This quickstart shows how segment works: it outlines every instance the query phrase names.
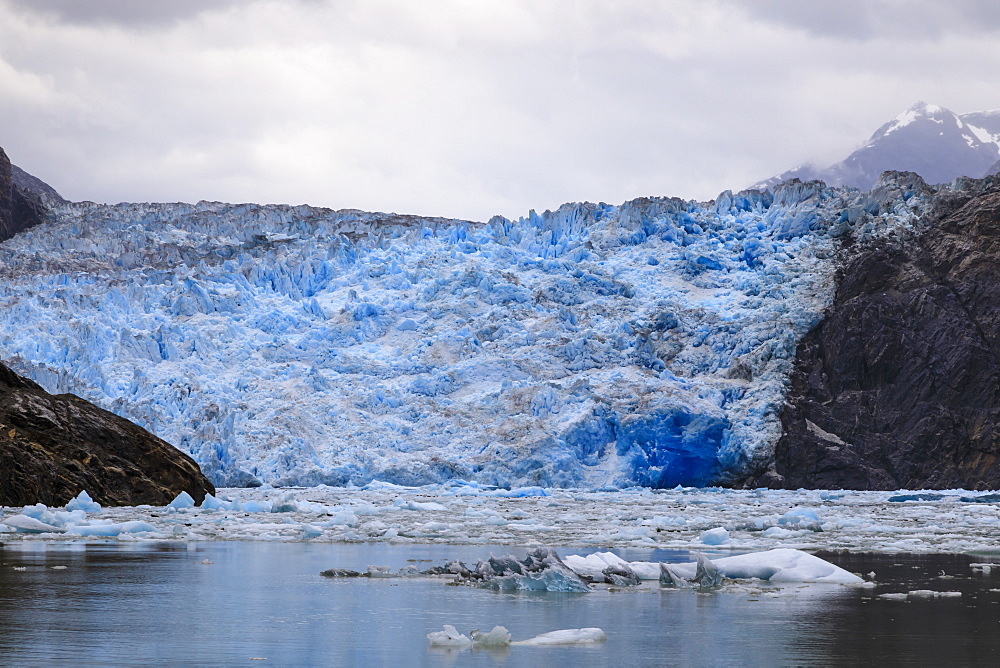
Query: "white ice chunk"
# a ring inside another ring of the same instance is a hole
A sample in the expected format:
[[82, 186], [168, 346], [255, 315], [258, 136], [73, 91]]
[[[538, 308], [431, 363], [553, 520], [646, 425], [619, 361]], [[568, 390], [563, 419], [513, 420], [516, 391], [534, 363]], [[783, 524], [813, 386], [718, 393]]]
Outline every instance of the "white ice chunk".
[[471, 632], [472, 640], [477, 647], [487, 648], [492, 647], [504, 647], [511, 644], [511, 634], [504, 626], [496, 626], [490, 631], [485, 633], [475, 630]]
[[726, 577], [734, 579], [743, 578], [756, 578], [773, 582], [819, 582], [849, 584], [861, 584], [863, 579], [823, 559], [799, 550], [783, 548], [761, 552], [721, 558], [714, 561], [720, 572]]
[[126, 521], [128, 522], [116, 523], [109, 522], [103, 523], [97, 523], [86, 525], [76, 525], [66, 530], [68, 534], [87, 536], [114, 537], [123, 534], [149, 532], [155, 532], [156, 528], [147, 522], [139, 521]]
[[541, 634], [530, 639], [511, 643], [512, 645], [535, 646], [568, 645], [577, 644], [590, 644], [603, 642], [607, 640], [605, 632], [598, 627], [557, 630]]
[[241, 507], [241, 511], [248, 513], [267, 513], [271, 512], [272, 504], [270, 501], [262, 501], [250, 500], [243, 503]]
[[182, 509], [193, 508], [195, 505], [195, 501], [188, 492], [183, 491], [176, 496], [168, 505], [167, 508]]
[[411, 500], [405, 500], [400, 499], [395, 502], [394, 507], [401, 509], [419, 511], [437, 511], [448, 510], [447, 506], [436, 502], [419, 502]]
[[797, 507], [785, 513], [778, 521], [779, 524], [786, 527], [801, 527], [818, 526], [820, 523], [820, 518], [816, 511], [810, 508]]
[[18, 532], [23, 533], [60, 533], [65, 531], [64, 528], [52, 525], [41, 521], [36, 518], [21, 514], [3, 518], [3, 524], [14, 529]]
[[617, 566], [628, 565], [627, 561], [611, 552], [598, 552], [587, 556], [569, 555], [563, 558], [563, 562], [570, 568], [579, 575], [591, 578], [599, 581], [603, 576], [603, 570], [609, 566]]
[[717, 527], [701, 533], [699, 538], [701, 542], [707, 545], [721, 545], [729, 541], [729, 533], [724, 527]]
[[430, 642], [431, 646], [446, 647], [466, 647], [471, 645], [472, 643], [468, 636], [459, 633], [453, 625], [443, 625], [444, 630], [427, 634], [427, 637]]
[[239, 510], [240, 506], [239, 503], [226, 499], [221, 499], [216, 497], [207, 493], [200, 507], [205, 510]]
[[65, 507], [67, 511], [80, 510], [89, 513], [101, 512], [102, 508], [101, 504], [94, 501], [86, 490], [83, 490], [74, 498], [69, 501]]
[[[711, 562], [723, 577], [734, 579], [746, 579], [755, 578], [776, 583], [801, 582], [817, 582], [851, 584], [863, 584], [863, 579], [818, 557], [796, 549], [782, 548], [716, 559]], [[562, 561], [579, 574], [591, 576], [598, 563], [604, 563], [602, 558], [592, 555], [585, 557], [569, 555]], [[662, 572], [659, 563], [643, 562], [629, 562], [628, 566], [643, 580], [657, 580]], [[669, 564], [673, 574], [686, 580], [695, 580], [698, 572], [697, 562]]]

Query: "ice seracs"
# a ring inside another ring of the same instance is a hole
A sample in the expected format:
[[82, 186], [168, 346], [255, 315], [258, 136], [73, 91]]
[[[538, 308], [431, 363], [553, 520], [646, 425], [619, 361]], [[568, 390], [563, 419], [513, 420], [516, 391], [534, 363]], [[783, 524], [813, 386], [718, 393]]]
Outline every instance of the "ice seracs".
[[497, 487], [665, 488], [726, 482], [768, 456], [781, 428], [777, 417], [798, 339], [817, 322], [832, 296], [837, 237], [851, 230], [859, 240], [908, 228], [927, 206], [932, 191], [894, 174], [873, 193], [827, 188], [817, 183], [789, 183], [770, 192], [724, 192], [711, 203], [647, 197], [620, 204], [571, 204], [513, 221], [497, 217], [483, 223], [298, 207], [219, 204], [59, 204], [54, 223], [34, 228], [0, 245], [0, 357], [51, 391], [74, 392], [141, 424], [193, 456], [215, 485], [363, 485], [374, 480], [419, 486], [456, 479]]

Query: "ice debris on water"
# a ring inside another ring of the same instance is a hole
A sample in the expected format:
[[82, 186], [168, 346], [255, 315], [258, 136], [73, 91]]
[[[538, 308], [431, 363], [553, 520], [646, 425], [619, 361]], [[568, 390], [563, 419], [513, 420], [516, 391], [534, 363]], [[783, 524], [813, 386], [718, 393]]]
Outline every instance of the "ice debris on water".
[[[279, 489], [262, 487], [220, 489], [217, 496], [207, 496], [200, 506], [177, 509], [144, 505], [103, 508], [99, 514], [35, 505], [0, 510], [0, 530], [4, 541], [77, 540], [80, 534], [66, 532], [72, 527], [111, 523], [122, 527], [120, 534], [100, 537], [117, 541], [201, 541], [234, 540], [270, 541], [492, 544], [549, 544], [563, 552], [566, 546], [594, 549], [618, 548], [709, 549], [699, 538], [706, 527], [728, 527], [730, 537], [726, 550], [760, 552], [771, 548], [836, 549], [855, 551], [926, 553], [930, 552], [989, 553], [995, 546], [1000, 521], [993, 505], [960, 502], [964, 490], [945, 491], [943, 499], [932, 504], [886, 502], [895, 492], [844, 492], [834, 501], [821, 501], [821, 491], [749, 490], [684, 488], [671, 490], [636, 489], [609, 491], [549, 489], [547, 497], [494, 495], [495, 490], [461, 482], [420, 487], [374, 486], [365, 489], [334, 487]], [[815, 509], [822, 519], [822, 531], [777, 524], [780, 517], [797, 504]], [[606, 582], [602, 570], [625, 561], [603, 551], [609, 558], [596, 561], [587, 575], [595, 582]], [[659, 565], [632, 562], [628, 565], [643, 580], [657, 580]], [[399, 499], [415, 501], [413, 510], [395, 504]], [[295, 511], [273, 513], [272, 508], [294, 505]], [[415, 504], [440, 504], [448, 510], [437, 510]], [[42, 523], [29, 529], [25, 517]], [[563, 561], [569, 565], [576, 555], [566, 555]], [[687, 578], [695, 576], [692, 563]]]
[[456, 582], [481, 587], [502, 590], [520, 590], [566, 592], [587, 592], [591, 589], [580, 577], [561, 560], [554, 549], [547, 547], [538, 547], [528, 551], [524, 560], [510, 555], [499, 557], [492, 556], [486, 561], [480, 560], [471, 570], [460, 562], [454, 562], [450, 567], [456, 574]]
[[504, 626], [495, 626], [490, 632], [480, 632], [478, 629], [471, 632], [472, 641], [475, 646], [484, 648], [499, 647], [504, 647], [511, 644], [511, 634]]
[[601, 573], [604, 579], [604, 581], [613, 585], [622, 587], [627, 586], [636, 586], [640, 584], [641, 580], [631, 567], [626, 563], [607, 566]]
[[594, 627], [575, 629], [566, 629], [542, 633], [528, 640], [511, 642], [512, 645], [535, 646], [551, 646], [600, 643], [607, 641], [607, 636], [602, 629]]
[[486, 649], [513, 646], [558, 646], [601, 643], [608, 639], [603, 629], [594, 627], [574, 629], [563, 629], [543, 633], [526, 640], [512, 641], [510, 632], [504, 626], [495, 626], [491, 631], [484, 633], [473, 629], [470, 637], [459, 633], [453, 625], [443, 625], [444, 630], [426, 634], [431, 646], [461, 648], [473, 647]]
[[798, 507], [790, 510], [779, 518], [778, 524], [786, 528], [805, 529], [816, 531], [822, 531], [820, 518], [817, 512], [811, 508]]
[[[662, 585], [670, 587], [688, 587], [695, 586], [713, 588], [721, 584], [722, 578], [737, 579], [757, 579], [774, 583], [792, 583], [809, 582], [847, 584], [862, 584], [863, 579], [823, 559], [799, 550], [787, 548], [775, 549], [710, 560], [702, 553], [694, 552], [695, 562], [674, 564], [643, 562], [624, 562], [643, 580], [659, 580]], [[567, 555], [564, 560], [567, 566], [580, 574], [590, 577], [596, 572], [600, 573], [610, 560], [608, 553], [598, 553], [585, 556]]]
[[192, 455], [216, 486], [364, 485], [375, 479], [412, 486], [462, 479], [496, 487], [667, 488], [725, 482], [768, 456], [781, 431], [778, 418], [798, 339], [818, 322], [832, 298], [840, 236], [850, 232], [857, 241], [906, 232], [930, 204], [932, 190], [915, 188], [906, 176], [890, 175], [869, 193], [790, 181], [769, 192], [725, 192], [709, 203], [661, 197], [638, 199], [618, 205], [577, 203], [511, 220], [497, 216], [485, 223], [293, 206], [218, 203], [105, 205], [85, 202], [55, 205], [50, 223], [24, 231], [0, 247], [0, 359], [52, 392], [72, 392], [127, 417]]
[[455, 627], [451, 625], [443, 625], [443, 631], [438, 631], [427, 634], [427, 638], [432, 646], [447, 647], [466, 647], [471, 645], [472, 641], [468, 636], [459, 633]]
[[962, 598], [962, 592], [958, 591], [913, 590], [912, 590], [908, 592], [890, 593], [879, 594], [877, 598], [885, 600], [909, 601], [916, 600]]
[[684, 577], [676, 566], [660, 563], [660, 572], [659, 581], [661, 586], [666, 587], [679, 588], [696, 587], [702, 590], [718, 589], [723, 583], [723, 577], [717, 566], [702, 553], [694, 552], [696, 564], [694, 577], [689, 580]]

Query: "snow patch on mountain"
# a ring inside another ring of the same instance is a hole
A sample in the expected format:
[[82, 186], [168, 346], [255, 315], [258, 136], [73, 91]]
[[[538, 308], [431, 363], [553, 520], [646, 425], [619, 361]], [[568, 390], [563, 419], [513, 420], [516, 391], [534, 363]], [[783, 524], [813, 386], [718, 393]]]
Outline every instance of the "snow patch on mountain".
[[770, 192], [725, 193], [707, 203], [648, 197], [620, 205], [572, 204], [514, 221], [498, 217], [482, 223], [291, 206], [239, 204], [60, 204], [53, 223], [29, 230], [0, 246], [0, 356], [51, 391], [73, 392], [135, 421], [192, 455], [217, 485], [361, 485], [374, 479], [409, 485], [463, 479], [498, 486], [668, 487], [726, 482], [769, 456], [780, 431], [778, 417], [797, 342], [832, 300], [836, 237], [850, 230], [859, 240], [913, 226], [930, 199], [930, 190], [914, 175], [891, 175], [870, 194], [793, 181]]

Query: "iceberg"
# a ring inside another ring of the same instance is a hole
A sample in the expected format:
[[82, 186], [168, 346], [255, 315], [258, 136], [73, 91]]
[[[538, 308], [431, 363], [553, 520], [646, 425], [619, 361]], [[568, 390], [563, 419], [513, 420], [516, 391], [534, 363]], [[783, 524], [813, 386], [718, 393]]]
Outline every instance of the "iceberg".
[[[757, 579], [774, 583], [815, 583], [862, 584], [863, 579], [825, 560], [800, 550], [789, 548], [775, 549], [710, 560], [704, 554], [695, 552], [696, 562], [674, 564], [622, 561], [643, 579], [650, 580], [659, 579], [664, 586], [685, 587], [693, 584], [703, 588], [713, 588], [720, 585], [723, 577], [731, 579]], [[580, 575], [592, 577], [598, 564], [606, 564], [612, 560], [605, 552], [584, 557], [568, 554], [564, 560], [566, 565]]]
[[454, 647], [458, 648], [471, 646], [472, 642], [468, 636], [459, 633], [453, 625], [443, 625], [443, 631], [438, 631], [426, 634], [431, 646], [444, 647]]
[[511, 555], [500, 557], [491, 556], [487, 561], [479, 561], [473, 569], [469, 569], [459, 561], [449, 565], [449, 570], [457, 575], [456, 582], [486, 588], [508, 591], [516, 590], [562, 592], [590, 592], [590, 587], [578, 575], [561, 560], [554, 549], [546, 547], [539, 547], [528, 551], [525, 559], [519, 559]]
[[505, 647], [511, 644], [511, 634], [504, 626], [495, 626], [491, 631], [484, 633], [474, 629], [471, 633], [473, 643], [476, 647], [485, 648], [492, 648]]
[[592, 627], [576, 629], [565, 629], [543, 633], [528, 640], [512, 642], [511, 645], [531, 646], [553, 646], [600, 643], [608, 640], [605, 632], [599, 628]]
[[833, 296], [838, 238], [850, 231], [858, 241], [901, 233], [916, 226], [933, 193], [892, 175], [871, 193], [791, 182], [767, 191], [724, 192], [708, 203], [661, 197], [635, 199], [620, 205], [575, 203], [512, 220], [500, 217], [478, 222], [294, 206], [217, 203], [104, 205], [87, 202], [56, 204], [51, 220], [0, 244], [0, 358], [51, 392], [71, 392], [130, 419], [190, 454], [217, 487], [363, 485], [376, 480], [408, 487], [460, 479], [505, 490], [568, 487], [608, 489], [715, 485], [731, 481], [769, 456], [780, 432], [779, 413], [797, 342], [820, 318]]
[[81, 510], [87, 513], [93, 513], [100, 512], [102, 508], [101, 504], [94, 501], [86, 490], [83, 490], [74, 498], [69, 501], [65, 507], [67, 511]]
[[60, 533], [65, 531], [66, 528], [43, 522], [35, 518], [22, 514], [9, 516], [3, 518], [3, 524], [10, 528], [22, 533]]

